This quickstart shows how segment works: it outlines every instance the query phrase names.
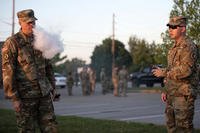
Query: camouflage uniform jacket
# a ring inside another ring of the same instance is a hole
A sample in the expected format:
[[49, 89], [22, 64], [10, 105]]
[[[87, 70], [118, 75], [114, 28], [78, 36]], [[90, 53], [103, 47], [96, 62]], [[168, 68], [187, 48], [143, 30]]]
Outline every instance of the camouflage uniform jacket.
[[95, 82], [96, 80], [96, 75], [95, 70], [94, 72], [93, 70], [89, 72], [89, 81], [91, 82]]
[[7, 39], [3, 46], [2, 51], [2, 61], [3, 81], [5, 97], [14, 100], [18, 100], [21, 98], [35, 98], [49, 95], [50, 91], [51, 91], [56, 88], [55, 87], [55, 80], [53, 72], [52, 67], [49, 60], [44, 59], [41, 52], [37, 50], [33, 49], [33, 36], [29, 37], [24, 34], [20, 31], [11, 37]]
[[89, 82], [89, 73], [88, 75], [87, 71], [82, 71], [80, 74], [80, 79], [83, 81], [87, 81], [88, 80]]
[[74, 81], [72, 75], [69, 75], [67, 78], [67, 84], [68, 88], [72, 88], [74, 84]]
[[166, 82], [167, 92], [169, 95], [180, 96], [196, 95], [195, 89], [196, 91], [198, 84], [197, 62], [198, 56], [198, 47], [189, 39], [185, 37], [183, 37], [179, 43], [175, 43], [173, 47], [169, 50], [168, 57], [168, 67], [165, 69], [163, 69], [165, 77]]
[[123, 69], [119, 71], [119, 79], [120, 81], [127, 82], [128, 78], [128, 72], [125, 70]]
[[101, 83], [105, 83], [106, 81], [106, 75], [104, 71], [101, 71], [100, 74], [100, 79]]

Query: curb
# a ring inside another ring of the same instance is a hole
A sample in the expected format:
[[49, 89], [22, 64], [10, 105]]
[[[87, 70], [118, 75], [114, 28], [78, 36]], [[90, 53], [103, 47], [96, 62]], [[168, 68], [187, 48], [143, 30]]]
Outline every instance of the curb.
[[161, 90], [142, 90], [139, 92], [144, 93], [161, 93]]
[[162, 91], [158, 89], [153, 90], [151, 89], [152, 90], [146, 89], [144, 90], [130, 90], [127, 92], [132, 93], [161, 93]]

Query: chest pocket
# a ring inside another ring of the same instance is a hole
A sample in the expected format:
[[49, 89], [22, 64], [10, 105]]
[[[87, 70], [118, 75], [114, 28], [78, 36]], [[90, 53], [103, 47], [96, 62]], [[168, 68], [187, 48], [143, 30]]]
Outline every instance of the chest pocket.
[[20, 50], [19, 48], [18, 55], [18, 61], [21, 66], [24, 66], [28, 64], [32, 64], [34, 61], [33, 56], [32, 58], [32, 53], [31, 48], [30, 48], [26, 46], [22, 47]]
[[177, 50], [176, 48], [176, 55], [173, 60], [173, 65], [178, 66], [181, 64], [181, 57], [182, 53], [180, 52], [182, 52], [182, 48], [178, 48]]
[[18, 50], [18, 62], [23, 71], [27, 78], [31, 81], [35, 80], [37, 77], [36, 66], [34, 64], [34, 58], [32, 54], [31, 48], [28, 47], [28, 46], [24, 46], [19, 49]]
[[178, 48], [171, 50], [168, 57], [168, 64], [171, 66], [175, 66], [180, 65], [181, 60], [181, 56], [182, 48]]

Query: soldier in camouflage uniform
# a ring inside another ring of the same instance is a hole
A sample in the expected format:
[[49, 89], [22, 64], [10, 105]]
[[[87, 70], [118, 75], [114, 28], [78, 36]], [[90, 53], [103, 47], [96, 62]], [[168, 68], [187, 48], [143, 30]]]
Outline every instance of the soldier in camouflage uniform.
[[75, 85], [78, 86], [79, 80], [79, 75], [77, 71], [76, 71], [74, 75]]
[[69, 72], [67, 78], [67, 83], [68, 95], [71, 96], [72, 96], [72, 89], [74, 84], [74, 80], [71, 72]]
[[41, 132], [46, 133], [57, 133], [57, 125], [56, 118], [54, 113], [54, 109], [51, 96], [55, 94], [55, 80], [54, 75], [50, 61], [42, 57], [42, 52], [41, 52], [33, 48], [33, 42], [34, 38], [32, 29], [34, 28], [36, 18], [35, 18], [33, 10], [29, 9], [27, 10], [23, 10], [17, 13], [19, 19], [19, 23], [21, 27], [20, 31], [14, 35], [8, 38], [4, 44], [2, 50], [2, 67], [3, 79], [4, 91], [5, 97], [11, 100], [13, 104], [13, 107], [16, 113], [17, 125], [20, 133], [35, 133], [35, 122], [37, 122]]
[[90, 84], [89, 85], [90, 91], [90, 95], [94, 95], [96, 82], [96, 72], [95, 71], [91, 66], [90, 69], [88, 73], [89, 73], [89, 80]]
[[196, 45], [186, 36], [186, 21], [187, 21], [186, 17], [178, 16], [179, 17], [174, 17], [170, 19], [169, 23], [167, 25], [169, 28], [169, 34], [171, 38], [176, 41], [168, 53], [168, 64], [167, 68], [157, 68], [153, 70], [153, 74], [158, 77], [165, 77], [166, 91], [161, 94], [162, 101], [166, 102], [166, 121], [167, 125], [168, 133], [193, 133], [193, 123], [194, 107], [194, 103], [196, 96], [196, 91], [198, 84], [197, 62], [198, 58], [198, 49]]
[[120, 95], [123, 96], [127, 96], [126, 92], [127, 90], [128, 75], [128, 73], [124, 65], [121, 70], [119, 72], [119, 81]]
[[82, 87], [82, 92], [83, 96], [89, 95], [90, 91], [89, 93], [89, 75], [87, 71], [87, 67], [84, 67], [80, 74], [81, 83]]
[[102, 89], [102, 94], [104, 94], [105, 95], [107, 91], [107, 78], [105, 73], [105, 69], [103, 68], [102, 67], [100, 74], [100, 78]]

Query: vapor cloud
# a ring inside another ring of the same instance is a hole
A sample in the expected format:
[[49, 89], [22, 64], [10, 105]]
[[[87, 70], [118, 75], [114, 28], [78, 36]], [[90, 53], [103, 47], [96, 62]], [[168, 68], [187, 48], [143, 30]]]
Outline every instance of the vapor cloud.
[[55, 55], [64, 51], [64, 47], [63, 47], [64, 45], [62, 41], [61, 42], [61, 38], [60, 34], [55, 33], [51, 33], [44, 30], [43, 28], [37, 26], [33, 29], [33, 33], [35, 37], [34, 44], [33, 44], [35, 49], [36, 49], [42, 52], [43, 57], [47, 59], [50, 59], [54, 57]]

